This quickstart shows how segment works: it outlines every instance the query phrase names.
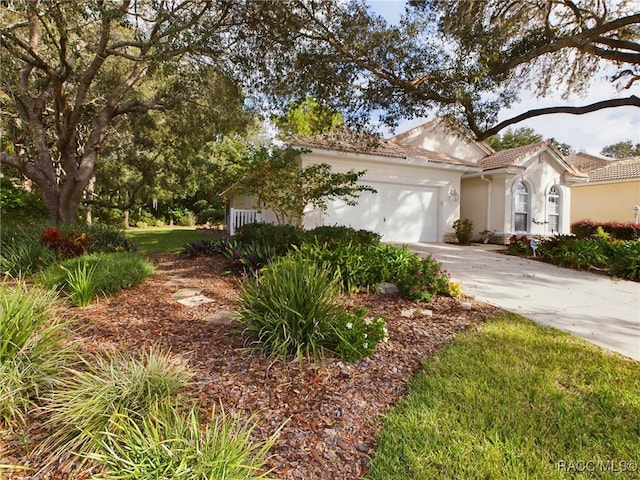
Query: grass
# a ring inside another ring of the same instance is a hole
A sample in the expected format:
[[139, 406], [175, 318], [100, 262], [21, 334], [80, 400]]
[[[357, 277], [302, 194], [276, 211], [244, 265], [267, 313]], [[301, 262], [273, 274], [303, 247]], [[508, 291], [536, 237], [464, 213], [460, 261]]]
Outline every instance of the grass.
[[193, 228], [167, 227], [169, 228], [156, 228], [128, 230], [124, 233], [128, 241], [133, 243], [139, 252], [146, 253], [168, 253], [179, 252], [184, 245], [190, 242], [211, 238], [210, 236]]
[[442, 478], [494, 479], [639, 478], [638, 464], [640, 458], [640, 364], [600, 349], [584, 341], [550, 328], [543, 328], [517, 315], [505, 314], [493, 319], [473, 333], [458, 336], [455, 342], [425, 363], [424, 370], [412, 380], [409, 396], [394, 408], [384, 419], [384, 427], [368, 478], [372, 480], [380, 479], [411, 480]]

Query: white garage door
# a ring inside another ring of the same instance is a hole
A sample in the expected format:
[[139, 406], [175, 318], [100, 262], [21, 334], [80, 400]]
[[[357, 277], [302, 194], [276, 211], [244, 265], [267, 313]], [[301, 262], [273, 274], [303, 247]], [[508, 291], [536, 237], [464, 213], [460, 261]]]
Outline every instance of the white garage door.
[[389, 242], [438, 242], [438, 200], [437, 189], [405, 185], [400, 185], [371, 182], [364, 182], [377, 190], [376, 194], [365, 192], [361, 194], [357, 206], [350, 206], [340, 201], [333, 202], [328, 208], [324, 221], [324, 225], [343, 225], [373, 231], [382, 235], [382, 240]]

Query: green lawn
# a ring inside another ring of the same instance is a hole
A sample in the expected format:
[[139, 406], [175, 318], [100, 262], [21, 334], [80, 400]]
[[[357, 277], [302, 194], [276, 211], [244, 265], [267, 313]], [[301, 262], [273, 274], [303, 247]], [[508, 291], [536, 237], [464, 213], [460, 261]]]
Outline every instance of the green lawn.
[[136, 246], [138, 251], [142, 253], [168, 253], [180, 251], [184, 244], [193, 241], [212, 238], [201, 231], [197, 231], [194, 227], [190, 228], [180, 227], [168, 227], [166, 228], [132, 229], [125, 232], [126, 239]]
[[384, 427], [368, 479], [485, 479], [640, 478], [640, 363], [604, 351], [584, 341], [553, 329], [540, 327], [519, 316], [504, 314], [482, 325], [474, 332], [458, 336], [452, 344], [425, 363], [424, 370], [412, 380], [409, 396], [384, 418]]

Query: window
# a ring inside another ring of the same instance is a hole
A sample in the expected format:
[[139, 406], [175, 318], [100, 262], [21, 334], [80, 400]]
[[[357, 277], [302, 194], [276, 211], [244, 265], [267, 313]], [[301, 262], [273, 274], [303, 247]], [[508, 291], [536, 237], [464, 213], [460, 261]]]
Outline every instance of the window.
[[560, 191], [558, 186], [555, 185], [550, 188], [547, 199], [547, 217], [548, 227], [551, 232], [559, 233], [560, 217]]
[[523, 182], [519, 182], [516, 186], [515, 191], [515, 202], [514, 209], [515, 215], [514, 219], [515, 223], [515, 231], [524, 232], [528, 231], [529, 201], [529, 193], [527, 187]]

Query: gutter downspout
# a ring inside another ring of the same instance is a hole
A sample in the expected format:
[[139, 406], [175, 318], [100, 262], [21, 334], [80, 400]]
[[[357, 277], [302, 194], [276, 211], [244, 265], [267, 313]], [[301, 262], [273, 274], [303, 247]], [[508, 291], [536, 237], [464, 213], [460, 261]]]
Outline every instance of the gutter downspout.
[[492, 194], [492, 181], [486, 178], [484, 174], [480, 174], [480, 178], [488, 183], [487, 200], [486, 230], [491, 232], [491, 216]]

